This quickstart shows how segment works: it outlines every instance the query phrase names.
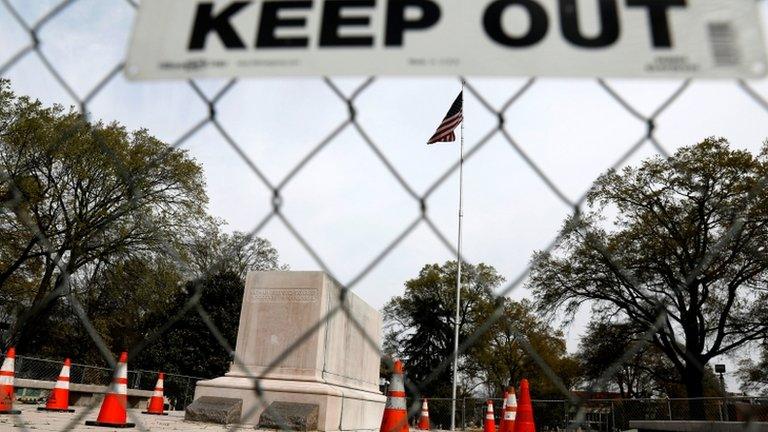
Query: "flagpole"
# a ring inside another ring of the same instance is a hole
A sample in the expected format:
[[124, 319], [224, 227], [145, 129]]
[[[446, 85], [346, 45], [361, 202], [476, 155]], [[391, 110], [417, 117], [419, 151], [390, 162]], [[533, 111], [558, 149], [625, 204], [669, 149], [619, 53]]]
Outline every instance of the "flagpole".
[[[460, 309], [462, 253], [462, 231], [463, 209], [463, 175], [464, 153], [464, 120], [462, 119], [461, 126], [460, 149], [459, 180], [459, 195], [458, 228], [457, 273], [454, 333], [453, 372], [452, 395], [451, 424], [450, 430], [455, 431], [457, 391], [458, 351], [459, 343], [459, 331]], [[465, 83], [463, 77], [461, 80], [462, 89], [461, 93], [462, 97], [462, 110], [464, 110], [463, 98], [463, 94]]]

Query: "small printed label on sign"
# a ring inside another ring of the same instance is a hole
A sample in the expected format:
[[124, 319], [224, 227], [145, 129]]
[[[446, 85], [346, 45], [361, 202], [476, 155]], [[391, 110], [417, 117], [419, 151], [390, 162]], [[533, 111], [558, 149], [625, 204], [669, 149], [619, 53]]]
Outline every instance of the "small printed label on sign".
[[766, 53], [757, 2], [745, 0], [335, 0], [142, 0], [134, 28], [125, 74], [132, 79], [309, 75], [422, 75], [672, 77], [749, 78], [766, 75]]

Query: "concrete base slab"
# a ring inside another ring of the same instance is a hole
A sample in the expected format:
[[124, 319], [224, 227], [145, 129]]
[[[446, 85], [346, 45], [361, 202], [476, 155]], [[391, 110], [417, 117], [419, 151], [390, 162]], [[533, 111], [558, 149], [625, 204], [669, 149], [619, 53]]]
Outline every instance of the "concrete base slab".
[[[753, 423], [739, 422], [705, 421], [683, 420], [658, 421], [650, 420], [631, 420], [629, 423], [630, 428], [636, 429], [640, 432], [741, 432], [748, 430], [751, 432], [768, 432], [768, 423], [764, 422], [751, 422]], [[746, 428], [749, 424], [749, 429]]]
[[319, 412], [319, 406], [312, 404], [308, 404], [284, 402], [273, 402], [269, 406], [260, 416], [257, 428], [268, 429], [298, 431], [313, 431], [317, 430], [317, 423]]
[[[54, 413], [37, 411], [35, 406], [20, 405], [21, 415], [0, 416], [0, 431], [60, 432], [65, 430], [69, 432], [105, 432], [110, 430], [86, 425], [82, 421], [70, 426], [73, 416]], [[137, 424], [136, 430], [155, 432], [267, 432], [263, 430], [254, 430], [253, 425], [224, 425], [184, 421], [184, 411], [170, 411], [168, 416], [145, 416], [140, 413], [140, 409], [129, 409], [128, 414], [128, 420]], [[76, 406], [76, 415], [95, 415], [99, 407], [93, 409], [88, 413], [82, 413], [88, 409]]]
[[185, 410], [185, 420], [191, 421], [222, 424], [229, 424], [238, 423], [242, 415], [243, 401], [239, 398], [212, 396], [199, 396]]
[[255, 380], [250, 378], [227, 376], [211, 380], [197, 382], [195, 398], [203, 396], [219, 396], [243, 399], [243, 413], [241, 424], [257, 424], [260, 416], [266, 406], [275, 401], [309, 404], [314, 404], [319, 406], [318, 430], [330, 432], [343, 431], [378, 431], [386, 397], [378, 392], [373, 392], [310, 381], [294, 381], [267, 379], [260, 380], [263, 399], [257, 397]]

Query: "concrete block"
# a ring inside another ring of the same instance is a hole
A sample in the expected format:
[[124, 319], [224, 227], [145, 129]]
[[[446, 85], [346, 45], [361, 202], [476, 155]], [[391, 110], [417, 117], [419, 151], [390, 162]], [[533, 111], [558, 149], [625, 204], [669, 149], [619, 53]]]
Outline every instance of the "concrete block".
[[195, 400], [185, 409], [185, 420], [190, 421], [221, 424], [231, 424], [239, 422], [242, 412], [242, 400], [233, 398], [215, 397], [205, 396]]
[[283, 429], [299, 431], [312, 431], [317, 430], [319, 410], [318, 404], [309, 404], [285, 402], [273, 402], [261, 415], [258, 424], [257, 429]]

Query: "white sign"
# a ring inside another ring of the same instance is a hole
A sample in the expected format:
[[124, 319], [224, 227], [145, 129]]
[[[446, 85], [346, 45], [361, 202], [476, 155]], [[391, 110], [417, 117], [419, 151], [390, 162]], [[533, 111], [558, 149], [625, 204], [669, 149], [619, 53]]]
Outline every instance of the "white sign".
[[766, 56], [757, 3], [753, 0], [260, 0], [256, 1], [142, 0], [134, 30], [126, 71], [133, 79], [302, 75], [436, 75], [658, 77], [759, 77], [766, 73]]

